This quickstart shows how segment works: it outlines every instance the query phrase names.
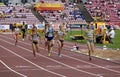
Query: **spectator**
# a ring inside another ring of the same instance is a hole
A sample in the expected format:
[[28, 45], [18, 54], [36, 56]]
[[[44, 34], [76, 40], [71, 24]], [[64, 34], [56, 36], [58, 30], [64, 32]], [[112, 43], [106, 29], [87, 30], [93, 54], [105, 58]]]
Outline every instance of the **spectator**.
[[120, 16], [120, 10], [118, 10], [117, 13], [118, 16]]
[[112, 45], [113, 43], [112, 39], [115, 37], [115, 32], [113, 28], [110, 28], [110, 30], [108, 34], [110, 40], [109, 41]]
[[5, 13], [6, 12], [2, 11], [1, 16], [2, 19], [5, 19], [6, 15], [5, 17]]

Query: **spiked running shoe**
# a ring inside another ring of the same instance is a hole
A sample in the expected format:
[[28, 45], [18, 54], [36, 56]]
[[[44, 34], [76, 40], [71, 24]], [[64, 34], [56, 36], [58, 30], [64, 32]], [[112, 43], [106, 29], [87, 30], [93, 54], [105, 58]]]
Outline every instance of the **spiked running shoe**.
[[51, 55], [50, 51], [49, 53], [48, 51], [48, 57], [52, 56]]
[[58, 54], [58, 57], [62, 57], [62, 55], [60, 54]]

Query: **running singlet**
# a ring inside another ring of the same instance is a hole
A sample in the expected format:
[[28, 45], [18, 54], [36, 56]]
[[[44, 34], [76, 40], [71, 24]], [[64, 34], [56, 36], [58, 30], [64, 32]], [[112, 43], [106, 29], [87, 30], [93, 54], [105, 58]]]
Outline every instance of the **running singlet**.
[[22, 25], [22, 31], [25, 32], [25, 25]]
[[58, 32], [58, 36], [63, 36], [64, 34], [65, 33], [59, 30]]
[[52, 27], [48, 28], [48, 35], [46, 36], [50, 37], [54, 37], [54, 31]]
[[90, 37], [93, 37], [93, 30], [91, 30], [87, 32], [88, 39]]
[[34, 41], [38, 41], [39, 37], [39, 35], [37, 33], [32, 35], [32, 40]]
[[15, 28], [15, 33], [19, 33], [19, 28]]

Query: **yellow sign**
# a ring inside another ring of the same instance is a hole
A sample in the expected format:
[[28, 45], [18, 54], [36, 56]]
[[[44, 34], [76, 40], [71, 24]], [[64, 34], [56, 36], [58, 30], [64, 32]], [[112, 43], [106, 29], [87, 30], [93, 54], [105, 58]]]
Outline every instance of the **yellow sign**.
[[59, 3], [51, 3], [46, 2], [42, 3], [36, 3], [34, 6], [35, 9], [38, 10], [63, 10], [64, 8], [63, 4]]

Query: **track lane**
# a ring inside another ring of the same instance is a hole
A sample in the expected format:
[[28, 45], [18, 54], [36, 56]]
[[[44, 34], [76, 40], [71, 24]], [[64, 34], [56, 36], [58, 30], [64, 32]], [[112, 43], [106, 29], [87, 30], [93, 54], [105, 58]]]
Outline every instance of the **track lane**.
[[[5, 53], [10, 55], [7, 57], [4, 57], [1, 59], [5, 61], [3, 62], [7, 62], [5, 63], [9, 65], [7, 66], [9, 66], [15, 70], [17, 70], [21, 72], [22, 73], [27, 74], [28, 77], [32, 77], [30, 76], [35, 77], [33, 76], [38, 77], [39, 77], [41, 73], [43, 77], [48, 77], [46, 76], [54, 77], [58, 76], [59, 77], [64, 77], [64, 75], [55, 73], [55, 72], [50, 71], [44, 68], [39, 65], [36, 64], [34, 60], [32, 55], [30, 56], [26, 56], [30, 58], [31, 56], [32, 60], [31, 58], [32, 61], [29, 60], [23, 57], [17, 53], [17, 54], [14, 52], [20, 52], [18, 48], [16, 47], [17, 48], [13, 48], [13, 46], [9, 46], [11, 45], [4, 43], [6, 42], [1, 42], [0, 40], [1, 45], [0, 46], [2, 51], [6, 52], [8, 53]], [[27, 71], [26, 69], [26, 65], [28, 67], [29, 66], [29, 68], [27, 68]], [[16, 55], [15, 56], [9, 57], [10, 56], [12, 55]], [[23, 68], [20, 68], [21, 66]], [[28, 54], [24, 55], [25, 56]], [[34, 62], [32, 62], [33, 60]], [[19, 68], [17, 68], [18, 66]], [[32, 70], [33, 69], [35, 70]]]
[[[14, 70], [13, 69], [11, 70], [11, 68], [10, 67], [6, 65], [6, 63], [1, 60], [0, 60], [0, 77], [24, 77], [24, 75], [23, 76], [16, 73], [16, 72], [13, 72], [13, 71], [16, 71]], [[13, 70], [13, 71], [12, 71]]]
[[[73, 67], [69, 66], [68, 66], [65, 64], [59, 63], [60, 64], [64, 65], [65, 67], [65, 68], [63, 67], [65, 69], [54, 69], [53, 71], [65, 74], [65, 76], [69, 77], [73, 77], [73, 75], [77, 77], [78, 77], [80, 73], [84, 76], [87, 77], [97, 77], [99, 75], [89, 73], [81, 70], [79, 70]], [[1, 40], [4, 42], [5, 44], [5, 40]], [[56, 64], [55, 63], [56, 62], [53, 62], [54, 60], [52, 62], [52, 63]], [[26, 52], [22, 53], [21, 55], [25, 53]], [[59, 62], [56, 61], [57, 64]], [[7, 49], [9, 47], [8, 45]], [[27, 51], [26, 55], [28, 53]], [[8, 44], [10, 44], [9, 42]], [[24, 51], [26, 51], [25, 49]], [[15, 50], [14, 52], [16, 52]], [[12, 46], [12, 43], [11, 44]], [[14, 47], [14, 44], [13, 45]], [[5, 45], [4, 44], [4, 46], [5, 46]], [[17, 47], [18, 49], [18, 46]], [[12, 51], [13, 51], [13, 50], [12, 49]], [[31, 50], [30, 49], [30, 51], [31, 51]], [[46, 64], [46, 63], [45, 62], [45, 64]], [[66, 68], [66, 67], [67, 67], [68, 68]], [[75, 70], [74, 71], [74, 69], [75, 69]], [[60, 70], [61, 70], [61, 71], [60, 72]], [[69, 72], [69, 73], [68, 74], [68, 72]], [[84, 73], [86, 74], [83, 74]]]
[[[107, 61], [104, 61], [105, 63], [110, 64], [110, 62]], [[77, 65], [77, 68], [80, 68], [80, 66], [82, 67], [82, 65]], [[89, 68], [96, 68], [96, 67], [89, 67]], [[103, 75], [103, 74], [105, 75], [104, 73], [99, 73]], [[119, 74], [114, 74], [114, 75], [119, 75]], [[92, 63], [94, 63], [94, 61], [92, 61]], [[69, 53], [69, 52], [66, 52], [66, 53]], [[77, 57], [74, 55], [74, 57]], [[101, 63], [103, 60], [101, 60]], [[100, 62], [100, 61], [97, 61], [97, 62]], [[88, 66], [88, 65], [85, 65], [85, 66]], [[106, 75], [109, 75], [109, 74], [106, 74]], [[78, 58], [78, 55], [77, 58]], [[60, 60], [63, 61], [63, 60]], [[67, 60], [65, 61], [66, 62]], [[100, 63], [97, 63], [100, 64]], [[88, 70], [88, 69], [85, 69]], [[100, 71], [97, 71], [100, 72]], [[89, 66], [91, 66], [89, 65]], [[101, 71], [103, 71], [101, 70]], [[80, 56], [80, 55], [79, 55]], [[54, 57], [53, 57], [54, 58]], [[80, 57], [79, 57], [80, 58]], [[96, 60], [95, 60], [96, 61]], [[91, 63], [91, 62], [90, 62]], [[108, 62], [108, 63], [107, 62]], [[103, 68], [104, 69], [104, 68]], [[91, 71], [90, 71], [91, 72]], [[108, 72], [109, 73], [109, 72]]]

